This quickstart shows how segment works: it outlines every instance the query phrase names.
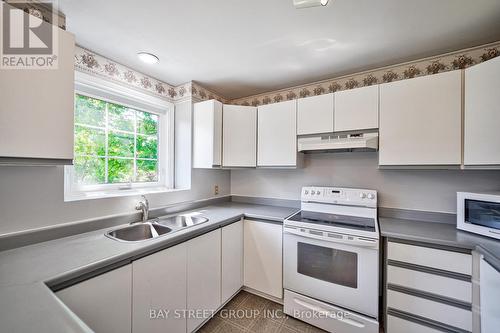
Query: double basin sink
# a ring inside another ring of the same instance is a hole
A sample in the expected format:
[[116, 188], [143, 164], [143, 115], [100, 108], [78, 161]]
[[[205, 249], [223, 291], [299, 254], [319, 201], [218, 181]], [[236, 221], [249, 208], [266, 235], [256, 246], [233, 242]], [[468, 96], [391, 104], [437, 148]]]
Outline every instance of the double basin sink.
[[164, 235], [206, 222], [209, 220], [205, 217], [186, 215], [176, 215], [178, 216], [162, 217], [156, 218], [145, 222], [132, 224], [132, 225], [113, 230], [106, 233], [106, 236], [112, 239], [127, 242], [134, 242], [157, 238]]

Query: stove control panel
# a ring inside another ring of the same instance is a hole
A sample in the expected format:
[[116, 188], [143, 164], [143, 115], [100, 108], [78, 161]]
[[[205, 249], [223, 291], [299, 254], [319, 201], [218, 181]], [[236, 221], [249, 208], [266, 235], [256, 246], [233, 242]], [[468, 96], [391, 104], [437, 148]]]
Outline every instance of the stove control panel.
[[301, 197], [301, 201], [306, 202], [313, 202], [333, 204], [356, 206], [360, 206], [377, 207], [377, 191], [373, 190], [349, 188], [331, 187], [326, 187], [308, 186], [302, 188]]

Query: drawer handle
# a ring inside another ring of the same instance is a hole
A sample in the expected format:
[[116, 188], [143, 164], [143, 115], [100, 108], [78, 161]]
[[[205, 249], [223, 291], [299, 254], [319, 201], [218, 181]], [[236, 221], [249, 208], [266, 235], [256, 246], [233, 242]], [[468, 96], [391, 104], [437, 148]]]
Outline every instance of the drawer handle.
[[[331, 317], [331, 312], [321, 308], [321, 307], [313, 305], [299, 299], [294, 298], [295, 303], [296, 303], [301, 306], [309, 309], [327, 317]], [[343, 317], [335, 316], [335, 320], [336, 319], [349, 325], [354, 326], [360, 328], [364, 328], [365, 326], [363, 323], [352, 319]]]

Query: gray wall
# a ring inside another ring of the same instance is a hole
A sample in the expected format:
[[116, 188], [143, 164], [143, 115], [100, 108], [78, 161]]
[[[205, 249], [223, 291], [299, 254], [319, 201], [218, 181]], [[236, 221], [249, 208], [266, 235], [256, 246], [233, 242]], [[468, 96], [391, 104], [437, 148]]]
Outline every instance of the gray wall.
[[[0, 166], [0, 235], [15, 232], [46, 227], [108, 216], [132, 213], [139, 197], [135, 196], [70, 202], [64, 202], [64, 167], [5, 167]], [[229, 171], [214, 170], [191, 170], [191, 130], [192, 100], [188, 99], [175, 105], [175, 160], [176, 188], [192, 188], [172, 192], [147, 195], [152, 209], [177, 203], [214, 197], [214, 186], [219, 185], [219, 196], [230, 195], [230, 176]]]
[[[139, 198], [138, 196], [69, 202], [64, 202], [64, 167], [0, 167], [0, 235], [23, 230], [45, 227], [60, 224], [106, 216], [134, 212], [134, 207]], [[166, 193], [147, 195], [152, 208], [165, 206], [174, 203], [214, 197], [213, 193], [214, 185], [219, 184], [219, 196], [228, 195], [230, 191], [230, 177], [228, 171], [208, 170], [192, 170], [192, 189]]]
[[456, 213], [456, 191], [473, 191], [500, 190], [500, 171], [442, 170], [378, 170], [378, 153], [331, 153], [307, 155], [304, 160], [304, 168], [293, 170], [260, 169], [252, 170], [231, 170], [231, 194], [236, 195], [272, 197], [286, 199], [299, 199], [301, 186], [312, 185], [355, 187], [374, 189], [379, 192], [379, 206], [383, 207]]

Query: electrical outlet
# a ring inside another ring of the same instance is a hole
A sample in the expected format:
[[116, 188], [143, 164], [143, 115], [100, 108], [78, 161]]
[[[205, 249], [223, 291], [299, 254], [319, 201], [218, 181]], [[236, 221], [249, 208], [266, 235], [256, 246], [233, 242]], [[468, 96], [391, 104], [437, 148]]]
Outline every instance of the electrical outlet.
[[220, 186], [216, 185], [214, 187], [214, 195], [218, 195], [219, 193], [219, 187]]

